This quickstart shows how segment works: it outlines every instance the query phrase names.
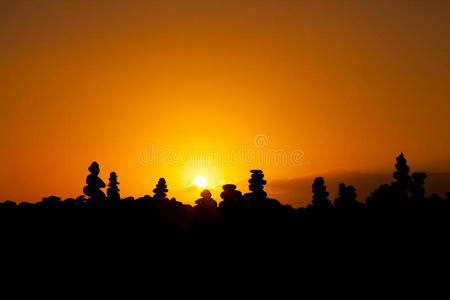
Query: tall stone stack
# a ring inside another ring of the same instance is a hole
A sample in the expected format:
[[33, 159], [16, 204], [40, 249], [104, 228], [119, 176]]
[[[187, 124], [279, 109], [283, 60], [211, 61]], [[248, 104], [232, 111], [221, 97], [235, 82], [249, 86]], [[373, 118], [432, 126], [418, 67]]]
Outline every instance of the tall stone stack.
[[119, 183], [117, 180], [117, 175], [115, 172], [111, 172], [110, 175], [108, 187], [107, 192], [107, 197], [109, 200], [118, 201], [120, 200], [120, 196], [119, 192], [120, 190], [118, 187]]
[[411, 180], [411, 178], [409, 174], [410, 169], [404, 156], [403, 151], [396, 159], [397, 164], [396, 162], [395, 166], [396, 170], [393, 174], [393, 177], [397, 180], [396, 185], [406, 193], [408, 191]]
[[160, 178], [157, 184], [155, 189], [153, 190], [154, 194], [153, 200], [154, 199], [160, 200], [167, 199], [167, 194], [168, 190], [167, 188], [166, 181], [164, 178]]
[[396, 162], [395, 166], [396, 170], [393, 174], [393, 177], [397, 180], [391, 184], [393, 195], [394, 201], [395, 202], [391, 204], [395, 206], [399, 209], [408, 202], [411, 180], [409, 173], [410, 170], [406, 160], [402, 152], [396, 159], [397, 164]]
[[240, 191], [236, 190], [236, 185], [232, 184], [227, 184], [222, 187], [223, 191], [220, 195], [220, 197], [224, 200], [218, 205], [222, 208], [227, 208], [234, 207], [238, 201], [242, 198], [242, 194]]
[[327, 209], [331, 207], [332, 207], [330, 200], [328, 199], [329, 193], [327, 192], [324, 180], [322, 177], [316, 177], [314, 181], [312, 188], [313, 197], [312, 204], [315, 208], [322, 209]]
[[251, 170], [251, 177], [248, 181], [250, 185], [249, 186], [250, 191], [252, 191], [251, 196], [258, 198], [266, 198], [267, 194], [264, 190], [264, 185], [266, 184], [266, 180], [263, 179], [264, 175], [262, 170]]
[[98, 176], [100, 171], [98, 163], [94, 161], [90, 166], [88, 169], [90, 173], [87, 177], [86, 180], [87, 185], [83, 189], [84, 194], [90, 198], [88, 199], [101, 200], [105, 200], [106, 198], [105, 194], [104, 193], [101, 189], [101, 188], [105, 188], [105, 184]]

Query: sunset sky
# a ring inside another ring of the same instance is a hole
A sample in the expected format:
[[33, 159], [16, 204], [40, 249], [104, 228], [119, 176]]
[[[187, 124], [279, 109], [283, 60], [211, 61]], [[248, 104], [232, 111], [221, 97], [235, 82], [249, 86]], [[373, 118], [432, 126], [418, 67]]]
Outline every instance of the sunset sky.
[[390, 174], [398, 154], [404, 152], [413, 171], [450, 172], [450, 1], [374, 1], [214, 0], [46, 1], [0, 0], [0, 201], [6, 200], [35, 202], [46, 196], [76, 197], [81, 195], [90, 163], [96, 160], [100, 165], [100, 176], [106, 183], [112, 170], [118, 173], [122, 197], [151, 195], [159, 177], [165, 177], [169, 186], [169, 196], [191, 204], [199, 197], [200, 188], [191, 186], [196, 177], [203, 176], [218, 201], [220, 185], [235, 182], [244, 193], [250, 169], [264, 169], [269, 196], [279, 196], [282, 202], [294, 202], [275, 183], [287, 183], [314, 176], [351, 172], [370, 174]]

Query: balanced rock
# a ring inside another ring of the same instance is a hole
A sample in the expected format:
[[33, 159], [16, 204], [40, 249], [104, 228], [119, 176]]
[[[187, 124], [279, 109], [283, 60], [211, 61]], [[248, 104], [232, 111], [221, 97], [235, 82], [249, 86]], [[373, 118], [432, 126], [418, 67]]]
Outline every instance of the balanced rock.
[[212, 200], [212, 196], [209, 190], [206, 189], [201, 192], [201, 198], [195, 201], [196, 205], [200, 206], [211, 207], [217, 207], [217, 203], [213, 198]]
[[99, 166], [97, 162], [93, 162], [88, 169], [91, 174], [88, 175], [86, 179], [87, 186], [83, 187], [83, 191], [86, 196], [90, 197], [90, 199], [102, 200], [106, 199], [106, 197], [104, 193], [101, 189], [101, 188], [105, 188], [105, 184], [98, 176], [100, 171]]

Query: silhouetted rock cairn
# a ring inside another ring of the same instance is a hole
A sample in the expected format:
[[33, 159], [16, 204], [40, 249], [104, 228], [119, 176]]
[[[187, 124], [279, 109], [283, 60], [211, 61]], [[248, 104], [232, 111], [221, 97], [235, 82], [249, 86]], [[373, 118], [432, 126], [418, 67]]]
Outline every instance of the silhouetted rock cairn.
[[107, 196], [109, 200], [116, 201], [116, 202], [120, 200], [120, 192], [119, 194], [120, 189], [118, 187], [119, 183], [117, 180], [117, 175], [115, 172], [111, 172], [110, 174], [107, 192]]
[[339, 186], [338, 192], [338, 196], [339, 197], [334, 200], [334, 204], [337, 209], [341, 209], [346, 210], [351, 209], [356, 207], [358, 203], [356, 200], [356, 196], [357, 197], [355, 188], [351, 185], [347, 186], [343, 183], [340, 183]]
[[251, 196], [257, 198], [266, 198], [267, 194], [264, 190], [264, 185], [266, 184], [266, 180], [263, 179], [264, 175], [262, 170], [251, 170], [251, 177], [248, 182], [250, 183], [249, 188], [251, 192], [252, 190]]
[[408, 197], [408, 193], [410, 188], [411, 178], [409, 175], [410, 168], [409, 167], [403, 153], [401, 153], [396, 159], [397, 163], [395, 165], [396, 170], [393, 174], [393, 176], [397, 181], [392, 184], [393, 191], [400, 202], [398, 205], [402, 205], [401, 201], [406, 201]]
[[158, 200], [168, 200], [166, 196], [167, 196], [168, 189], [167, 188], [166, 181], [164, 178], [160, 178], [157, 184], [155, 189], [153, 190], [154, 194], [153, 199]]
[[395, 165], [396, 170], [393, 174], [393, 176], [400, 184], [406, 188], [408, 187], [411, 180], [409, 173], [410, 169], [404, 156], [403, 151], [396, 159], [397, 163]]
[[326, 190], [326, 185], [325, 187], [324, 179], [321, 177], [316, 177], [312, 186], [313, 198], [312, 203], [313, 207], [317, 208], [318, 209], [327, 209], [332, 207], [332, 205], [329, 199], [328, 198], [329, 194]]
[[217, 203], [213, 198], [212, 200], [212, 196], [209, 190], [206, 189], [201, 192], [201, 198], [195, 201], [196, 204], [201, 206], [212, 207], [217, 207]]
[[[393, 176], [396, 181], [389, 185], [387, 184], [383, 184], [368, 197], [366, 201], [369, 208], [373, 208], [388, 214], [392, 211], [396, 211], [400, 210], [406, 206], [409, 199], [409, 194], [411, 187], [411, 178], [409, 175], [409, 167], [403, 153], [402, 153], [396, 158], [396, 162], [395, 166], [396, 170], [393, 174]], [[421, 175], [417, 175], [415, 186], [416, 192], [420, 189], [417, 185], [420, 185], [420, 179]]]
[[236, 185], [232, 184], [227, 184], [222, 187], [223, 191], [220, 195], [220, 196], [223, 200], [223, 201], [219, 203], [219, 207], [224, 208], [231, 208], [235, 207], [235, 206], [242, 197], [242, 193], [240, 191], [236, 190]]
[[[122, 231], [127, 237], [131, 234], [137, 237], [165, 235], [184, 233], [193, 233], [190, 237], [213, 237], [223, 233], [232, 238], [240, 234], [246, 238], [250, 236], [273, 237], [281, 236], [295, 239], [301, 234], [303, 238], [318, 237], [322, 240], [330, 239], [333, 243], [342, 241], [347, 242], [349, 236], [359, 243], [364, 234], [374, 237], [376, 242], [381, 241], [378, 236], [390, 244], [400, 236], [411, 236], [415, 240], [422, 231], [428, 241], [429, 236], [433, 234], [440, 239], [448, 235], [450, 203], [450, 192], [443, 198], [438, 194], [425, 195], [425, 173], [414, 173], [410, 176], [410, 170], [402, 152], [396, 159], [393, 183], [381, 185], [367, 199], [367, 205], [357, 201], [357, 194], [353, 186], [340, 183], [338, 194], [332, 206], [323, 177], [315, 178], [312, 187], [312, 203], [305, 208], [295, 209], [267, 196], [264, 190], [265, 180], [262, 170], [252, 170], [249, 185], [250, 192], [244, 195], [232, 184], [223, 185], [223, 190], [220, 196], [223, 200], [218, 207], [209, 190], [202, 190], [200, 199], [195, 201], [196, 206], [187, 205], [167, 197], [168, 191], [165, 178], [160, 178], [154, 190], [154, 197], [146, 196], [135, 199], [131, 197], [120, 199], [117, 176], [115, 172], [110, 173], [107, 194], [108, 201], [98, 201], [107, 198], [102, 190], [106, 186], [99, 176], [99, 165], [95, 162], [91, 163], [83, 192], [87, 197], [69, 198], [62, 201], [60, 197], [53, 196], [47, 197], [36, 203], [21, 202], [20, 204], [10, 201], [0, 202], [0, 221], [13, 226], [22, 224], [33, 233], [37, 232], [32, 226], [46, 225], [39, 232], [44, 233], [54, 228], [63, 233], [74, 233], [84, 236], [91, 233], [97, 237], [99, 233], [109, 235], [114, 238]], [[392, 233], [388, 239], [384, 237]]]
[[192, 228], [203, 230], [210, 230], [214, 228], [218, 224], [219, 220], [219, 212], [217, 206], [217, 202], [211, 198], [211, 194], [209, 190], [203, 190], [201, 193], [202, 198], [195, 201], [196, 205], [193, 208]]
[[88, 175], [86, 179], [87, 187], [86, 185], [83, 189], [84, 194], [90, 198], [88, 199], [95, 200], [104, 200], [107, 198], [106, 197], [104, 193], [101, 189], [101, 188], [105, 188], [105, 184], [98, 176], [100, 171], [99, 166], [97, 162], [93, 162], [88, 169], [91, 174]]

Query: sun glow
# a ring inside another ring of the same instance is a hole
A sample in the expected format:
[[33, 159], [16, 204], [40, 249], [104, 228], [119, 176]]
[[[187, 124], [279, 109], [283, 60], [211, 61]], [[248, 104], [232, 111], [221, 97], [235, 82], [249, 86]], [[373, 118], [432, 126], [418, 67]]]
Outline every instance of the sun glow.
[[195, 178], [193, 182], [194, 185], [197, 185], [198, 188], [203, 188], [207, 186], [207, 182], [205, 178], [201, 176], [199, 176]]

